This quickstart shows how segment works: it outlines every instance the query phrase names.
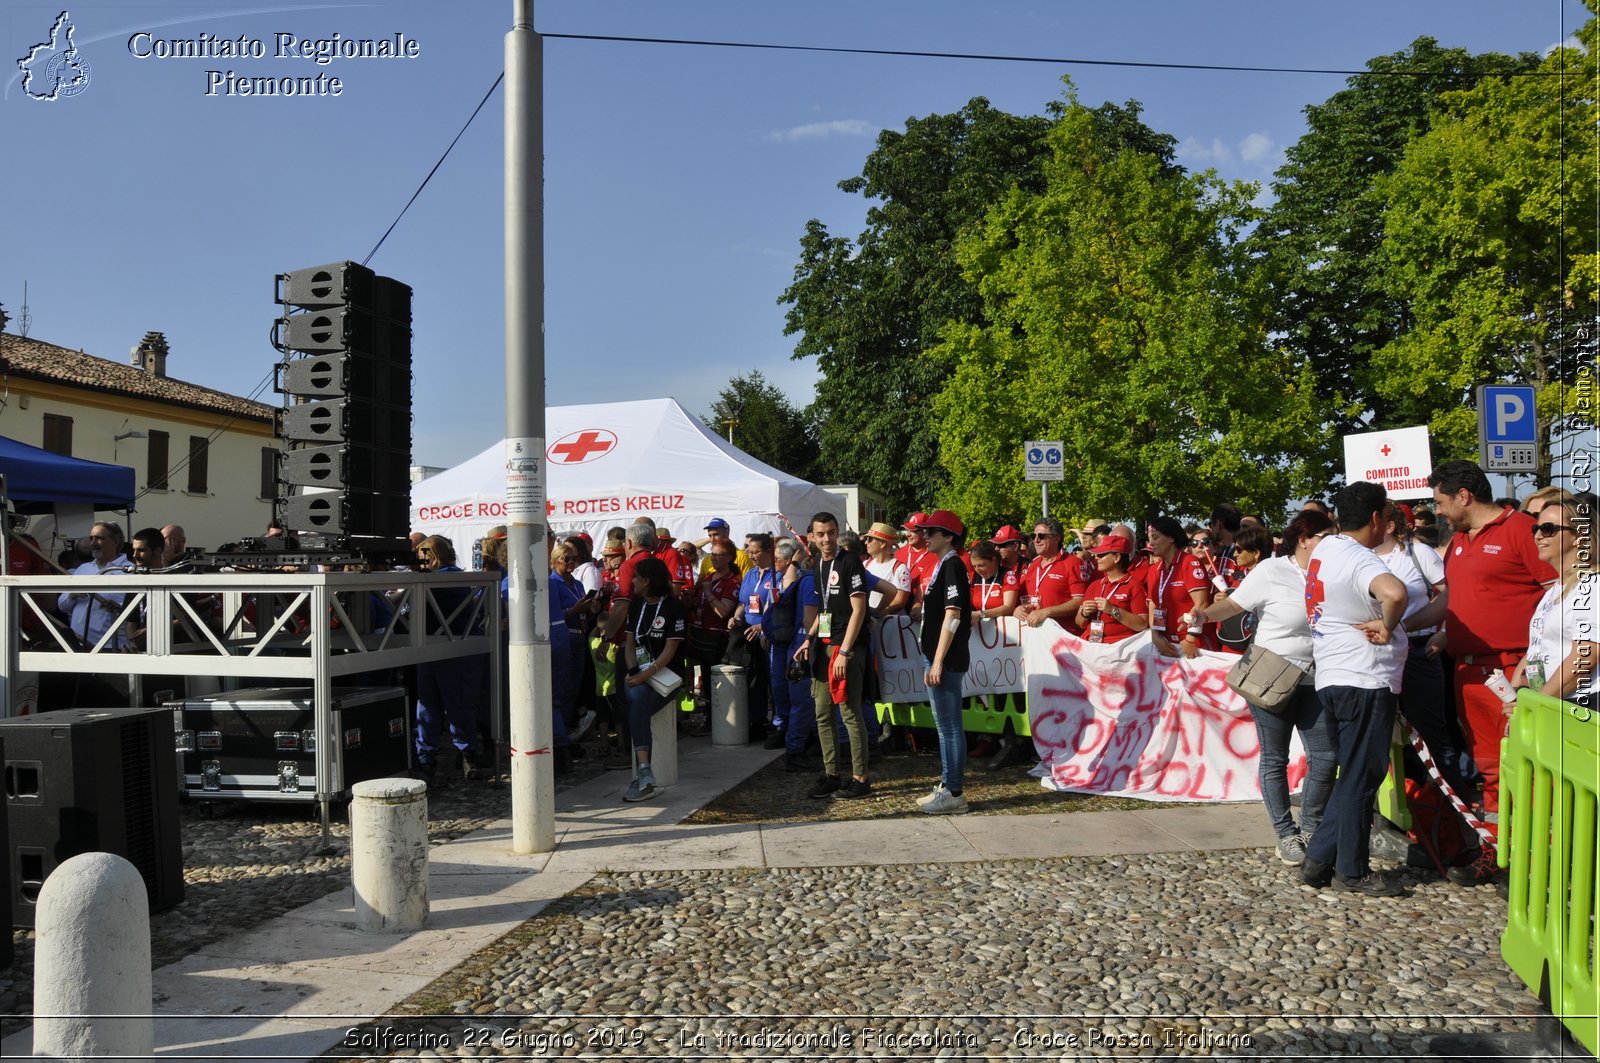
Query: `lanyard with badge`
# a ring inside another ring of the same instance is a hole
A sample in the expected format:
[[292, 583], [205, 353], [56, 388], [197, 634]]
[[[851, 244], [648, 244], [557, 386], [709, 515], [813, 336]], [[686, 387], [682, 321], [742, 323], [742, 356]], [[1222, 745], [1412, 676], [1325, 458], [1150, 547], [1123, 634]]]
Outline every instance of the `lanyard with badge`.
[[[1103, 613], [1097, 612], [1095, 617], [1090, 623], [1089, 627], [1090, 641], [1096, 643], [1104, 643], [1105, 623]], [[1109, 604], [1114, 604], [1111, 600], [1118, 589], [1130, 579], [1131, 574], [1108, 586], [1101, 597], [1105, 598]]]
[[1036, 563], [1030, 572], [1033, 584], [1032, 592], [1028, 597], [1028, 605], [1038, 606], [1042, 602], [1042, 587], [1043, 581], [1053, 567], [1060, 559], [1059, 555], [1048, 564]]
[[646, 624], [644, 616], [644, 607], [645, 603], [641, 603], [640, 618], [634, 629], [638, 667], [647, 669], [653, 662], [654, 656], [644, 642], [644, 633], [653, 629], [663, 607], [664, 601], [657, 601], [648, 624]]
[[1166, 613], [1167, 590], [1178, 571], [1178, 566], [1183, 561], [1181, 557], [1174, 559], [1174, 563], [1170, 565], [1163, 561], [1162, 576], [1158, 577], [1157, 600], [1153, 609], [1154, 627], [1165, 633], [1167, 632]]
[[[831, 638], [831, 614], [829, 610], [829, 601], [832, 589], [831, 585], [836, 574], [836, 560], [831, 561], [823, 559], [819, 565], [819, 575], [822, 575], [822, 588], [820, 592], [820, 607], [818, 619], [818, 636], [825, 641]], [[826, 565], [826, 572], [821, 568]]]
[[993, 579], [985, 580], [980, 574], [978, 583], [979, 595], [979, 609], [985, 610], [991, 607], [989, 597], [992, 589], [1002, 582], [1003, 576], [998, 570]]

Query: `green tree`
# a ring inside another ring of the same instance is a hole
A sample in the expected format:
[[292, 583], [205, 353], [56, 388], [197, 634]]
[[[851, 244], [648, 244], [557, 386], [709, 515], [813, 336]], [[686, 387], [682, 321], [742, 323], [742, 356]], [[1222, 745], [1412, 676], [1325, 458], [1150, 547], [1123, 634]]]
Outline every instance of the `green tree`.
[[[1382, 253], [1388, 290], [1408, 306], [1412, 324], [1373, 355], [1374, 390], [1394, 408], [1430, 422], [1436, 454], [1468, 455], [1476, 450], [1475, 386], [1485, 383], [1527, 381], [1539, 388], [1540, 427], [1570, 427], [1581, 367], [1593, 364], [1600, 234], [1594, 221], [1600, 202], [1596, 138], [1597, 22], [1592, 19], [1579, 33], [1578, 47], [1556, 49], [1531, 76], [1483, 79], [1469, 90], [1447, 95], [1428, 132], [1412, 142], [1394, 172], [1374, 184], [1384, 212]], [[1548, 475], [1548, 453], [1540, 463]]]
[[[793, 282], [778, 301], [788, 305], [785, 334], [797, 335], [795, 358], [817, 357], [822, 375], [811, 411], [818, 426], [824, 478], [832, 482], [860, 482], [884, 493], [891, 510], [903, 512], [930, 504], [943, 484], [938, 439], [931, 422], [931, 402], [948, 377], [952, 365], [933, 353], [948, 322], [980, 323], [984, 304], [953, 255], [956, 241], [979, 222], [989, 207], [1012, 187], [1035, 191], [1043, 187], [1040, 166], [1051, 117], [1007, 115], [979, 96], [956, 113], [909, 119], [903, 131], [884, 130], [859, 175], [839, 183], [843, 191], [870, 199], [865, 229], [855, 241], [833, 235], [815, 218], [807, 223]], [[1139, 104], [1106, 104], [1089, 113], [1097, 137], [1138, 145], [1173, 170], [1173, 138], [1150, 130], [1139, 119]]]
[[933, 407], [948, 485], [940, 500], [978, 527], [1036, 507], [1038, 487], [1020, 476], [1020, 448], [1027, 439], [1062, 438], [1065, 445], [1065, 482], [1052, 488], [1052, 510], [1139, 515], [1152, 508], [1195, 514], [1226, 498], [1249, 508], [1278, 507], [1308, 484], [1305, 455], [1324, 438], [1309, 368], [1293, 368], [1266, 343], [1267, 309], [1258, 271], [1240, 244], [1239, 233], [1257, 214], [1248, 204], [1256, 188], [1175, 172], [1157, 156], [1098, 137], [1092, 111], [1078, 104], [1069, 91], [1048, 138], [1042, 191], [1015, 189], [990, 210], [982, 226], [959, 246], [958, 260], [982, 297], [985, 323], [953, 322], [934, 356], [956, 367]]
[[734, 445], [776, 469], [810, 480], [816, 472], [818, 449], [813, 426], [803, 412], [795, 408], [778, 388], [767, 381], [758, 369], [746, 375], [733, 377], [719, 393], [708, 414], [701, 419], [719, 435], [727, 436], [731, 421]]
[[[1442, 49], [1432, 37], [1420, 37], [1406, 50], [1368, 61], [1369, 72], [1357, 75], [1324, 103], [1306, 107], [1307, 131], [1289, 150], [1272, 186], [1276, 198], [1250, 239], [1251, 250], [1266, 261], [1272, 286], [1273, 328], [1289, 356], [1314, 367], [1324, 412], [1336, 434], [1418, 423], [1427, 419], [1415, 406], [1379, 386], [1371, 355], [1406, 332], [1412, 321], [1408, 298], [1392, 289], [1383, 244], [1385, 197], [1375, 188], [1379, 179], [1394, 170], [1410, 145], [1429, 130], [1445, 93], [1474, 87], [1482, 75], [1532, 69], [1538, 56], [1471, 55], [1465, 49]], [[1331, 447], [1323, 463], [1330, 478], [1342, 464], [1342, 456]]]

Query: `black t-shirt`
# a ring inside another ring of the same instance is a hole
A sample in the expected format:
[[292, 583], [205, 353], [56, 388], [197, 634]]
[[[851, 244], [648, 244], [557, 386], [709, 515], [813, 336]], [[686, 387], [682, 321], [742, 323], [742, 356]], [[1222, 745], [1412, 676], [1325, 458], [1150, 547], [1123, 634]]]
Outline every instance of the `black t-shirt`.
[[966, 672], [971, 664], [969, 642], [972, 609], [969, 576], [959, 555], [952, 553], [942, 559], [933, 578], [928, 585], [924, 596], [921, 644], [924, 655], [930, 666], [937, 651], [941, 630], [946, 618], [946, 609], [958, 608], [960, 626], [946, 652], [943, 664], [944, 670]]
[[684, 606], [674, 596], [668, 596], [653, 605], [642, 598], [635, 598], [630, 603], [625, 630], [634, 633], [636, 642], [649, 654], [652, 661], [660, 660], [668, 641], [672, 639], [683, 639], [687, 633], [687, 620]]
[[[818, 557], [814, 567], [814, 576], [819, 605], [819, 615], [826, 614], [830, 616], [831, 632], [826, 641], [835, 646], [843, 642], [852, 614], [852, 596], [866, 594], [866, 579], [863, 565], [854, 555], [841, 551], [830, 561]], [[853, 651], [864, 648], [865, 625], [857, 637], [856, 644], [849, 648]]]

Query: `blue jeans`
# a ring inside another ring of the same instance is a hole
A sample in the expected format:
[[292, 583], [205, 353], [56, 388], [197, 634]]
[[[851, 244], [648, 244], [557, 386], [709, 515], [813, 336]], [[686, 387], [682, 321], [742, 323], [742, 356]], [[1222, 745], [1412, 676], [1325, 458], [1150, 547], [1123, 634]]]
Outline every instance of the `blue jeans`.
[[927, 687], [938, 735], [941, 767], [941, 782], [952, 795], [959, 795], [963, 793], [967, 750], [966, 736], [964, 726], [962, 690], [965, 672], [944, 670], [941, 684]]
[[1451, 733], [1450, 714], [1454, 712], [1454, 702], [1439, 657], [1426, 654], [1424, 641], [1419, 639], [1412, 643], [1405, 662], [1400, 697], [1400, 710], [1405, 718], [1417, 731], [1427, 746], [1442, 776], [1459, 795], [1467, 794], [1467, 783], [1460, 770], [1460, 750]]
[[479, 697], [482, 662], [475, 657], [424, 663], [416, 665], [417, 693], [415, 747], [418, 763], [425, 766], [434, 762], [447, 728], [451, 745], [461, 752], [477, 752], [479, 742], [477, 701]]
[[1369, 848], [1375, 796], [1387, 769], [1395, 715], [1396, 697], [1390, 690], [1334, 686], [1317, 691], [1325, 713], [1332, 718], [1340, 773], [1328, 801], [1322, 821], [1307, 846], [1307, 858], [1333, 865], [1339, 873], [1355, 879], [1369, 872]]
[[660, 695], [646, 682], [628, 686], [624, 681], [623, 689], [628, 707], [628, 722], [635, 762], [639, 762], [638, 752], [643, 751], [644, 755], [642, 763], [649, 764], [653, 740], [651, 721], [654, 714], [669, 703], [669, 699]]
[[1335, 735], [1332, 719], [1323, 709], [1315, 689], [1308, 684], [1296, 688], [1289, 710], [1279, 715], [1251, 705], [1260, 740], [1259, 777], [1263, 800], [1275, 833], [1280, 839], [1296, 832], [1296, 826], [1291, 812], [1287, 767], [1291, 739], [1295, 730], [1299, 729], [1308, 761], [1308, 771], [1303, 783], [1299, 832], [1308, 839], [1314, 834], [1323, 817], [1337, 770]]

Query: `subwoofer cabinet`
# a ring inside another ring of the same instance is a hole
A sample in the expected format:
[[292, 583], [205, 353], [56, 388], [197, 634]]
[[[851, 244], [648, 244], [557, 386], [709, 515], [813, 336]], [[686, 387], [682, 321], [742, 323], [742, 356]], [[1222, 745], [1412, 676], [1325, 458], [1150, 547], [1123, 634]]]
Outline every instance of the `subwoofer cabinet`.
[[[411, 745], [407, 697], [402, 687], [335, 687], [328, 727], [318, 729], [311, 689], [281, 687], [244, 689], [172, 702], [181, 791], [189, 798], [202, 800], [315, 801], [319, 790], [339, 798], [356, 782], [402, 774], [409, 770]], [[330, 775], [323, 786], [317, 776], [317, 749], [322, 742], [328, 743]]]
[[3, 758], [6, 807], [6, 850], [10, 880], [11, 917], [7, 925], [33, 927], [39, 891], [48, 875], [69, 858], [87, 852], [107, 852], [124, 857], [142, 874], [152, 912], [180, 904], [184, 890], [176, 779], [172, 768], [173, 730], [171, 713], [163, 708], [65, 709], [0, 720], [0, 754]]

